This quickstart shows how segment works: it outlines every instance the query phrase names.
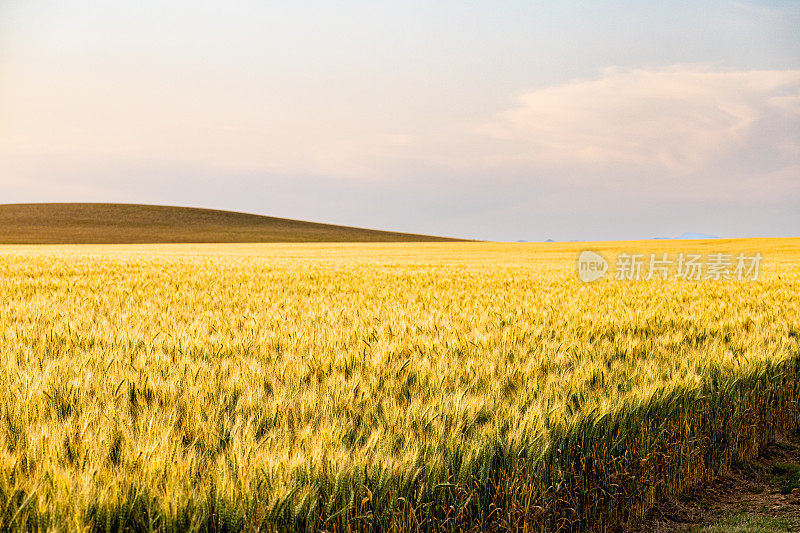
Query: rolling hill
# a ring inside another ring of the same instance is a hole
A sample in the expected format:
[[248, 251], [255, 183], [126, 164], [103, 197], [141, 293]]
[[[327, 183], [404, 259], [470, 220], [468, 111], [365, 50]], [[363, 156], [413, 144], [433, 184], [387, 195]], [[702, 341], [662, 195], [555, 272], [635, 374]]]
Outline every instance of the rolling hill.
[[71, 244], [245, 242], [412, 242], [453, 241], [458, 239], [374, 230], [310, 222], [220, 210], [167, 206], [101, 203], [38, 203], [34, 204], [0, 204], [0, 244]]

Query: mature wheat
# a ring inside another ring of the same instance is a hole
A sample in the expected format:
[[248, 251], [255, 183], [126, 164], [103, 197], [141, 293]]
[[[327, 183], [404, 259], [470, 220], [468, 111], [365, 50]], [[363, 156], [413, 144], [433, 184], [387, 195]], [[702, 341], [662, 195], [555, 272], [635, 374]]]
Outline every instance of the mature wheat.
[[[724, 470], [735, 459], [751, 455], [768, 439], [797, 426], [800, 365], [800, 240], [694, 244], [700, 250], [759, 250], [767, 256], [760, 281], [603, 281], [583, 285], [574, 274], [578, 245], [409, 244], [387, 245], [206, 245], [58, 247], [2, 247], [0, 259], [0, 526], [13, 530], [241, 531], [303, 528], [334, 531], [460, 529], [605, 530], [644, 513], [656, 499]], [[683, 251], [681, 243], [625, 243], [627, 249]]]

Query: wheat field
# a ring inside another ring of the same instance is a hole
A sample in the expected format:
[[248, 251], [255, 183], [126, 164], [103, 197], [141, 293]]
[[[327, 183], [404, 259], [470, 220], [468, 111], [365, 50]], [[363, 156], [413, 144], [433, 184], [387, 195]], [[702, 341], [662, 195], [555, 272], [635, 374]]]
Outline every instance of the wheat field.
[[800, 239], [592, 243], [591, 248], [612, 257], [617, 252], [760, 252], [765, 257], [759, 281], [616, 280], [612, 276], [588, 285], [577, 279], [575, 260], [585, 244], [400, 243], [396, 244], [208, 244], [0, 247], [0, 524], [5, 531], [253, 531], [608, 530], [643, 515], [656, 500], [724, 471], [732, 461], [754, 455], [763, 443], [797, 427], [800, 395]]

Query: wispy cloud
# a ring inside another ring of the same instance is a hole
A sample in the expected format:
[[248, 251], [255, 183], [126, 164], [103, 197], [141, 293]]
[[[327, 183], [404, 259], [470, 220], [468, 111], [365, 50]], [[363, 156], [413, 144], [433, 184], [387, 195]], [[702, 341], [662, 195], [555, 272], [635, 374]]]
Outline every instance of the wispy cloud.
[[[638, 69], [606, 68], [598, 79], [572, 82], [530, 92], [520, 97], [518, 105], [498, 115], [479, 128], [480, 132], [502, 141], [504, 157], [510, 160], [600, 164], [607, 163], [657, 166], [674, 171], [694, 171], [708, 164], [717, 157], [745, 145], [759, 121], [790, 121], [800, 125], [800, 70], [721, 71], [699, 66], [673, 66], [660, 69]], [[775, 138], [776, 145], [792, 146], [791, 140]]]

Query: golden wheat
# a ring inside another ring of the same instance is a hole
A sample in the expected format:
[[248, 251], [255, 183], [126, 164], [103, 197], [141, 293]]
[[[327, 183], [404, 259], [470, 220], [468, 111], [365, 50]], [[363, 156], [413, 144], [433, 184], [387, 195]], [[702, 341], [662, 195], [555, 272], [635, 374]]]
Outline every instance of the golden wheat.
[[0, 524], [6, 529], [216, 531], [313, 528], [322, 530], [497, 529], [607, 529], [644, 512], [657, 499], [726, 468], [731, 460], [753, 454], [765, 440], [796, 426], [800, 348], [800, 239], [683, 243], [649, 242], [597, 245], [601, 252], [761, 251], [766, 257], [759, 281], [606, 280], [584, 285], [574, 275], [579, 245], [418, 244], [0, 247]]

